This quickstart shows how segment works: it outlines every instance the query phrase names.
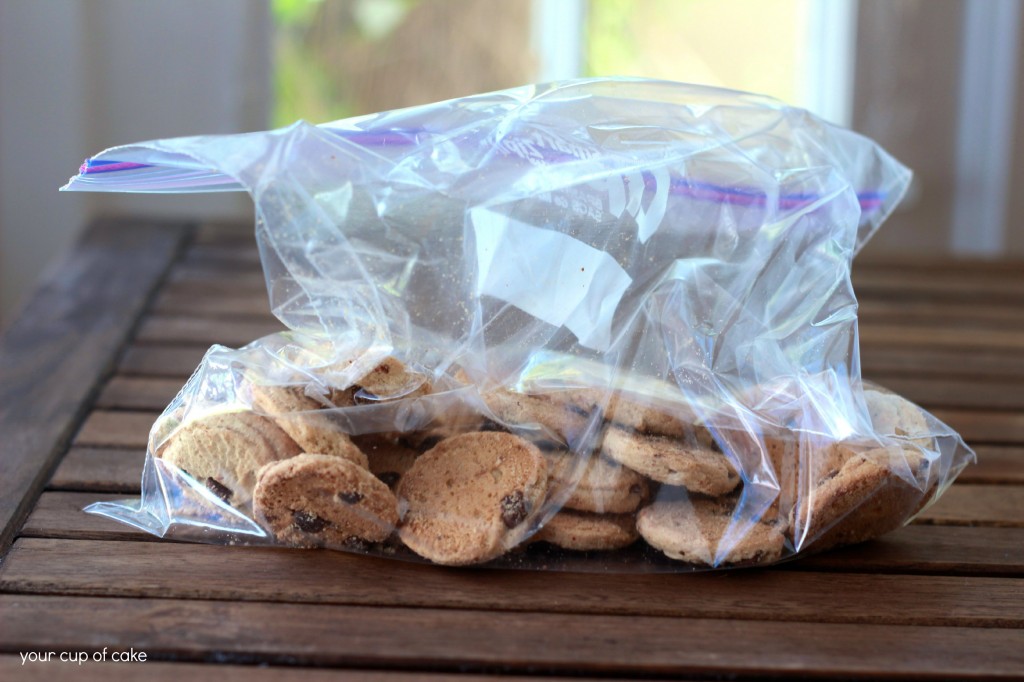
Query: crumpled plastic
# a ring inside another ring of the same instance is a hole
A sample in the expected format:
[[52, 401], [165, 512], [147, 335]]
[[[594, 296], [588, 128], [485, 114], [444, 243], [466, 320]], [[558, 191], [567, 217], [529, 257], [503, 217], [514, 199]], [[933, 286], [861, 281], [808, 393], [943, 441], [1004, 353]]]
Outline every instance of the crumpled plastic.
[[[160, 192], [247, 191], [255, 201], [257, 239], [272, 312], [291, 330], [259, 339], [238, 351], [215, 345], [157, 422], [150, 437], [141, 500], [93, 504], [89, 509], [162, 536], [217, 543], [294, 544], [450, 563], [584, 570], [693, 570], [769, 563], [878, 536], [907, 522], [939, 496], [974, 455], [953, 430], [916, 406], [861, 379], [851, 260], [901, 200], [911, 173], [870, 139], [763, 96], [670, 82], [616, 78], [530, 86], [313, 126], [304, 122], [267, 132], [160, 140], [112, 148], [87, 161], [65, 190]], [[216, 416], [251, 412], [271, 421], [314, 418], [355, 442], [375, 438], [405, 449], [426, 470], [429, 450], [462, 432], [489, 433], [486, 442], [508, 445], [507, 433], [540, 452], [546, 488], [515, 514], [516, 528], [468, 516], [460, 543], [486, 525], [498, 539], [466, 561], [412, 550], [414, 508], [411, 482], [394, 490], [397, 521], [379, 523], [386, 540], [326, 541], [320, 516], [298, 516], [285, 534], [253, 500], [255, 469], [235, 504], [162, 454], [193, 425]], [[299, 417], [255, 400], [263, 386], [301, 396]], [[405, 384], [377, 394], [360, 387], [382, 365], [399, 367]], [[643, 480], [636, 504], [615, 502], [635, 473]], [[572, 529], [591, 539], [573, 549]]]

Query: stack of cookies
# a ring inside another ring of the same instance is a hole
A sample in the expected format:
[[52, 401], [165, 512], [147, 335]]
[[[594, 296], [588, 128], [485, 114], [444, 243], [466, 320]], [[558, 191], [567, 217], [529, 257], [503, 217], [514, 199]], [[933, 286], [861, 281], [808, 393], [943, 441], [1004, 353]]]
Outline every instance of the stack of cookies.
[[754, 434], [708, 426], [685, 404], [655, 406], [629, 392], [579, 388], [527, 393], [498, 388], [478, 393], [476, 403], [452, 413], [437, 413], [407, 429], [369, 430], [351, 427], [362, 415], [386, 408], [403, 415], [440, 396], [426, 374], [414, 371], [395, 358], [386, 358], [352, 385], [320, 395], [307, 395], [306, 384], [267, 384], [252, 376], [244, 382], [250, 409], [210, 414], [181, 424], [153, 450], [158, 458], [189, 476], [213, 504], [229, 505], [256, 520], [279, 544], [395, 553], [403, 548], [437, 564], [465, 565], [489, 562], [513, 550], [529, 552], [533, 542], [583, 552], [615, 551], [643, 543], [670, 558], [696, 566], [764, 564], [809, 548], [819, 549], [866, 540], [898, 527], [923, 506], [934, 489], [927, 422], [918, 407], [882, 390], [865, 390], [875, 440], [826, 441], [797, 430]]

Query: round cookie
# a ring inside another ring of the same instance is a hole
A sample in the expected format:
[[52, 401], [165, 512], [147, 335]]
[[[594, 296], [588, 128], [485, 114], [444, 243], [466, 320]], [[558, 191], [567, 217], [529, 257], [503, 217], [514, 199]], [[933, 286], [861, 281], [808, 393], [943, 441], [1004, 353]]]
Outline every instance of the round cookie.
[[648, 499], [650, 488], [647, 479], [629, 468], [595, 454], [586, 463], [580, 464], [572, 453], [565, 451], [544, 452], [548, 462], [548, 483], [549, 495], [556, 495], [567, 488], [572, 490], [562, 505], [566, 508], [600, 514], [621, 514], [634, 512]]
[[336, 456], [307, 453], [266, 465], [260, 470], [253, 497], [254, 513], [282, 543], [302, 547], [359, 547], [365, 543], [377, 543], [388, 538], [398, 521], [397, 500], [387, 486], [365, 469], [347, 460]]
[[[932, 489], [928, 468], [928, 460], [915, 450], [876, 448], [858, 452], [850, 447], [842, 446], [847, 457], [841, 466], [822, 476], [817, 484], [791, 513], [790, 526], [795, 547], [800, 550], [810, 547], [816, 551], [838, 546], [859, 543], [882, 535], [901, 526], [920, 508]], [[894, 469], [907, 467], [917, 481], [926, 481], [921, 487], [900, 477]]]
[[550, 519], [545, 524], [533, 537], [532, 541], [544, 541], [562, 548], [577, 551], [603, 551], [621, 549], [632, 545], [639, 537], [636, 527], [635, 519], [632, 514], [593, 514], [568, 510], [562, 510]]
[[699, 419], [691, 407], [681, 402], [671, 407], [653, 404], [630, 392], [618, 391], [609, 396], [607, 389], [591, 388], [576, 388], [551, 393], [552, 399], [558, 403], [568, 405], [586, 414], [601, 409], [606, 422], [647, 434], [679, 438], [690, 437], [699, 428], [694, 426]]
[[250, 412], [217, 413], [189, 422], [175, 430], [157, 452], [157, 457], [185, 472], [204, 485], [220, 498], [235, 506], [246, 505], [251, 499], [257, 471], [266, 464], [298, 454], [300, 447], [269, 420]]
[[615, 426], [606, 430], [602, 448], [602, 454], [654, 480], [671, 485], [683, 486], [691, 491], [713, 496], [725, 494], [733, 490], [739, 482], [739, 476], [727, 458], [720, 452], [696, 442], [692, 439], [686, 440], [628, 432]]
[[781, 557], [785, 543], [784, 535], [777, 526], [761, 521], [755, 521], [748, 525], [743, 536], [720, 557], [722, 539], [732, 524], [736, 500], [735, 496], [720, 499], [692, 498], [659, 501], [641, 510], [637, 516], [637, 529], [646, 542], [671, 558], [690, 563], [710, 566], [741, 563], [770, 563]]
[[502, 422], [515, 425], [539, 424], [552, 432], [564, 443], [572, 444], [586, 429], [589, 419], [571, 407], [563, 400], [564, 396], [552, 394], [527, 394], [501, 389], [485, 392], [483, 399], [487, 405]]
[[367, 457], [369, 471], [393, 490], [398, 484], [401, 478], [414, 464], [420, 453], [393, 440], [378, 434], [356, 436], [352, 439]]
[[297, 443], [303, 452], [330, 455], [346, 459], [364, 468], [368, 466], [366, 457], [345, 433], [326, 415], [317, 413], [321, 406], [303, 393], [301, 386], [275, 386], [251, 384], [251, 393], [253, 406], [273, 419], [277, 425]]
[[432, 393], [433, 388], [425, 375], [411, 370], [403, 363], [395, 358], [388, 356], [348, 388], [332, 391], [332, 402], [339, 406], [347, 406], [369, 404], [394, 400], [415, 398]]
[[398, 492], [404, 511], [400, 537], [407, 546], [421, 556], [440, 564], [461, 565], [485, 562], [498, 556], [521, 541], [529, 529], [529, 521], [543, 503], [546, 493], [547, 469], [544, 457], [534, 445], [514, 435], [500, 432], [477, 432], [460, 435], [446, 440], [418, 458], [399, 483]]
[[923, 411], [918, 407], [899, 395], [882, 390], [865, 389], [864, 395], [872, 425], [879, 435], [906, 438], [923, 447], [931, 447], [934, 441], [928, 436], [930, 429]]

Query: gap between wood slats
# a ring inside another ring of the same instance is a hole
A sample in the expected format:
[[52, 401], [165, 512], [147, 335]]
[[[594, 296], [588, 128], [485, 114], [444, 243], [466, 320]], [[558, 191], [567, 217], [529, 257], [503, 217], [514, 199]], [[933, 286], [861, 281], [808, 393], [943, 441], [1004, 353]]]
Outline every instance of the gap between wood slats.
[[[936, 525], [914, 525], [899, 529], [875, 542], [806, 558], [782, 566], [795, 569], [818, 568], [826, 570], [1011, 576], [1024, 574], [1024, 523], [1015, 527]], [[49, 492], [42, 495], [37, 506], [23, 528], [22, 537], [50, 538], [75, 540], [146, 541], [158, 540], [154, 536], [98, 515], [83, 513], [82, 509], [90, 503], [126, 498], [124, 494]]]
[[12, 653], [23, 648], [93, 648], [97, 642], [125, 642], [147, 652], [151, 658], [202, 659], [216, 652], [219, 660], [255, 662], [441, 670], [552, 673], [559, 672], [675, 676], [683, 674], [876, 675], [978, 679], [1017, 674], [1024, 666], [1021, 632], [1006, 629], [804, 623], [534, 613], [492, 612], [239, 602], [198, 602], [175, 600], [2, 595], [0, 599], [0, 650]]
[[[1010, 578], [755, 570], [720, 573], [662, 574], [613, 574], [494, 570], [462, 570], [329, 552], [297, 552], [284, 549], [225, 547], [192, 544], [78, 541], [19, 538], [0, 569], [0, 593], [275, 602], [565, 613], [812, 622], [1024, 628], [1024, 578]], [[415, 589], [395, 589], [395, 585], [415, 585]]]

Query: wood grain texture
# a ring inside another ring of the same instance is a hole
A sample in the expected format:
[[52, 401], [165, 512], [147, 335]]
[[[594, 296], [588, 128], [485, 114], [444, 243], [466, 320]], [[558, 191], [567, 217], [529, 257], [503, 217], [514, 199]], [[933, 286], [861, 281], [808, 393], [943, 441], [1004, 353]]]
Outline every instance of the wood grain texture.
[[97, 410], [87, 416], [73, 442], [74, 446], [89, 447], [107, 447], [145, 449], [148, 443], [148, 435], [153, 424], [160, 413], [156, 411], [145, 412], [129, 411], [113, 411]]
[[98, 409], [122, 409], [152, 411], [163, 411], [183, 387], [185, 380], [163, 378], [114, 376], [104, 385], [94, 404]]
[[953, 525], [1006, 527], [1024, 528], [1024, 486], [994, 486], [963, 484], [957, 484], [950, 487], [938, 502], [917, 517], [916, 523], [931, 523]]
[[[744, 571], [732, 573], [606, 575], [497, 570], [463, 571], [336, 552], [196, 545], [171, 543], [96, 542], [20, 538], [0, 569], [0, 591], [7, 593], [295, 602], [398, 607], [453, 608], [483, 610], [757, 620], [1024, 628], [1024, 579], [783, 571]], [[416, 585], [416, 589], [393, 589], [400, 584]]]
[[160, 295], [154, 303], [152, 311], [160, 315], [171, 315], [200, 318], [229, 316], [233, 318], [254, 320], [263, 322], [274, 319], [270, 309], [270, 305], [265, 293], [255, 294], [234, 294], [229, 292], [213, 297], [200, 297], [172, 291], [167, 291]]
[[218, 660], [315, 665], [384, 667], [402, 669], [554, 673], [565, 672], [617, 674], [622, 676], [748, 674], [861, 676], [872, 675], [989, 679], [1018, 674], [1024, 665], [1023, 633], [1009, 629], [830, 624], [512, 612], [358, 607], [309, 604], [270, 604], [255, 602], [200, 602], [184, 600], [104, 598], [21, 595], [0, 595], [0, 650], [12, 653], [27, 647], [80, 649], [101, 643], [132, 645], [155, 658], [202, 659], [217, 651]]
[[[937, 521], [899, 529], [879, 540], [833, 553], [810, 556], [782, 566], [801, 570], [806, 567], [863, 572], [873, 571], [890, 573], [919, 572], [939, 574], [1020, 575], [1024, 570], [1024, 529], [1011, 526], [988, 525], [979, 527], [943, 526]], [[134, 529], [82, 511], [83, 507], [93, 502], [121, 499], [127, 495], [61, 491], [44, 493], [22, 531], [23, 537], [43, 537], [69, 539], [120, 540], [153, 539], [148, 535]], [[832, 559], [834, 553], [842, 559]]]
[[976, 380], [987, 379], [1024, 381], [1024, 354], [1008, 351], [975, 348], [967, 352], [926, 347], [903, 347], [867, 346], [861, 348], [861, 359], [863, 375], [867, 378], [898, 376], [914, 376]]
[[159, 224], [148, 221], [105, 221], [91, 226], [71, 253], [53, 269], [0, 340], [0, 459], [5, 465], [0, 481], [0, 554], [4, 550], [51, 473], [99, 381], [110, 371], [116, 358], [151, 295], [187, 237], [188, 226]]
[[[410, 682], [418, 679], [427, 682], [493, 682], [493, 676], [432, 673], [423, 671], [409, 672], [356, 669], [351, 670], [259, 665], [217, 665], [215, 659], [206, 664], [150, 661], [135, 663], [90, 662], [80, 666], [72, 663], [22, 664], [21, 657], [16, 655], [0, 655], [0, 679], [30, 682], [72, 681], [77, 682], [107, 682], [129, 678], [145, 680], [149, 682], [180, 682], [184, 680], [202, 680], [214, 678], [219, 682], [343, 682], [354, 681], [379, 682]], [[549, 677], [550, 682], [565, 682], [570, 679], [576, 682], [610, 678]], [[517, 682], [531, 678], [519, 676], [503, 676], [502, 680]], [[90, 654], [102, 651], [102, 645], [92, 649], [85, 649]]]
[[1002, 484], [1024, 484], [1024, 447], [1016, 446], [974, 446], [978, 459], [977, 464], [966, 468], [956, 480], [961, 483]]
[[966, 353], [977, 350], [988, 351], [1011, 351], [1016, 353], [1024, 349], [1024, 329], [990, 329], [981, 334], [975, 329], [887, 323], [862, 324], [859, 328], [859, 336], [862, 347], [882, 346], [895, 347], [956, 349]]
[[1016, 379], [998, 380], [961, 379], [937, 376], [927, 377], [876, 376], [869, 378], [927, 409], [943, 408], [993, 410], [1011, 410], [1024, 412], [1024, 392], [1021, 381]]
[[1024, 412], [1006, 412], [942, 408], [930, 410], [934, 415], [957, 431], [969, 444], [1002, 444], [1011, 445], [1024, 444]]
[[156, 540], [155, 536], [95, 514], [89, 514], [82, 511], [84, 507], [95, 502], [119, 500], [129, 498], [132, 494], [81, 492], [45, 492], [40, 497], [38, 502], [26, 521], [20, 533], [20, 537], [50, 537], [107, 540]]
[[217, 344], [233, 347], [243, 346], [263, 336], [285, 330], [284, 326], [278, 321], [272, 318], [265, 321], [235, 320], [229, 319], [203, 319], [186, 317], [154, 316], [146, 318], [141, 324], [136, 337], [137, 342], [188, 344], [206, 346]]
[[174, 377], [183, 384], [197, 368], [206, 351], [206, 347], [189, 345], [133, 344], [126, 349], [118, 366], [118, 374], [129, 376]]
[[141, 450], [106, 448], [88, 448], [72, 447], [64, 457], [47, 485], [48, 490], [104, 492], [138, 494], [145, 457], [145, 452]]

